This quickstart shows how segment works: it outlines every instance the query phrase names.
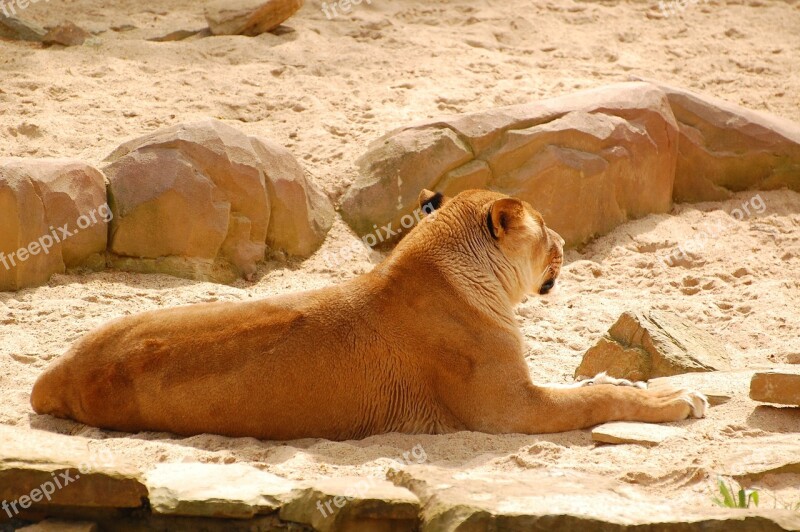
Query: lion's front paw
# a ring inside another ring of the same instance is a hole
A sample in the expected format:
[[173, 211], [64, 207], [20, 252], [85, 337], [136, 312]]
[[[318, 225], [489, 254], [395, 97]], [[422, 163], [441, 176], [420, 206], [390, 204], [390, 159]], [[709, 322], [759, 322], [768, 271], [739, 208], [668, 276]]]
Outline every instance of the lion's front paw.
[[708, 400], [704, 394], [694, 390], [686, 389], [682, 390], [683, 394], [681, 398], [685, 401], [688, 402], [691, 408], [691, 417], [696, 418], [701, 418], [705, 417], [709, 404]]
[[659, 421], [678, 421], [690, 418], [701, 418], [705, 417], [709, 404], [707, 399], [702, 393], [690, 389], [673, 387], [668, 385], [664, 385], [654, 384], [647, 391], [654, 402], [652, 404], [662, 413], [663, 417]]
[[580, 386], [587, 386], [607, 384], [619, 386], [628, 386], [643, 389], [647, 389], [647, 383], [640, 381], [636, 382], [625, 379], [619, 379], [611, 377], [605, 372], [603, 372], [593, 377], [579, 382]]
[[[709, 408], [709, 402], [705, 395], [693, 389], [676, 387], [666, 382], [657, 380], [651, 383], [649, 390], [660, 395], [665, 398], [672, 401], [680, 401], [683, 406], [683, 410], [687, 413], [680, 419], [693, 418], [704, 418]], [[688, 410], [684, 407], [688, 405]]]

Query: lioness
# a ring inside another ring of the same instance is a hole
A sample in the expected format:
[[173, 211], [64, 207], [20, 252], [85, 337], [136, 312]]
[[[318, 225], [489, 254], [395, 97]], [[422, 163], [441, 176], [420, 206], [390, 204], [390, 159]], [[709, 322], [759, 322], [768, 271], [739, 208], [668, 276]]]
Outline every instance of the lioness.
[[548, 293], [561, 269], [563, 240], [545, 225], [541, 216], [527, 203], [495, 192], [468, 190], [451, 199], [425, 190], [420, 195], [421, 206], [436, 213], [424, 217], [383, 262], [368, 273], [335, 287], [247, 302], [202, 304], [152, 311], [112, 321], [78, 341], [71, 350], [48, 367], [34, 385], [30, 402], [37, 413], [71, 418], [90, 425], [123, 431], [166, 431], [183, 435], [206, 433], [283, 440], [310, 437], [344, 440], [391, 432], [440, 433], [468, 430], [495, 433], [544, 433], [578, 429], [613, 420], [664, 422], [704, 416], [706, 399], [694, 391], [666, 388], [656, 390], [612, 385], [545, 387], [533, 385], [523, 355], [523, 342], [512, 310], [528, 293]]

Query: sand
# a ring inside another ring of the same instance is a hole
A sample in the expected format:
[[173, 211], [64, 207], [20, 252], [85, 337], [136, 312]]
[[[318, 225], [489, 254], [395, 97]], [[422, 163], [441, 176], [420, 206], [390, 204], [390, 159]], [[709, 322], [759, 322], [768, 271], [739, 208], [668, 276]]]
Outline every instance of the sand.
[[[265, 135], [287, 146], [335, 201], [354, 178], [353, 162], [372, 140], [397, 126], [430, 117], [534, 100], [639, 76], [656, 78], [800, 122], [800, 3], [764, 0], [696, 3], [680, 14], [662, 19], [654, 2], [488, 1], [418, 3], [384, 0], [355, 6], [349, 16], [328, 20], [317, 2], [308, 2], [281, 35], [212, 38], [170, 43], [149, 42], [144, 39], [205, 25], [199, 2], [175, 1], [114, 5], [96, 0], [39, 2], [20, 14], [46, 26], [68, 19], [98, 34], [80, 48], [42, 50], [36, 44], [0, 42], [0, 155], [77, 157], [98, 165], [122, 141], [160, 127], [209, 116], [219, 118], [249, 134]], [[82, 334], [111, 318], [151, 309], [206, 301], [239, 300], [328, 285], [367, 271], [382, 255], [364, 249], [331, 270], [321, 257], [357, 240], [339, 219], [321, 250], [307, 261], [265, 263], [256, 282], [226, 286], [161, 276], [111, 272], [54, 276], [48, 286], [0, 295], [0, 423], [24, 430], [52, 431], [87, 439], [95, 449], [108, 449], [114, 461], [133, 462], [144, 469], [161, 461], [244, 462], [293, 479], [379, 473], [416, 445], [423, 445], [427, 463], [458, 468], [468, 475], [555, 467], [613, 476], [658, 496], [708, 507], [716, 474], [729, 472], [736, 453], [768, 447], [774, 435], [797, 433], [800, 422], [799, 410], [759, 407], [747, 398], [748, 372], [719, 376], [709, 386], [726, 388], [734, 399], [711, 410], [707, 419], [680, 423], [686, 436], [652, 447], [595, 445], [588, 430], [545, 436], [462, 434], [444, 436], [387, 435], [340, 443], [317, 440], [270, 442], [205, 435], [181, 439], [168, 434], [120, 434], [33, 414], [28, 404], [30, 387], [42, 368]], [[714, 333], [729, 349], [735, 369], [772, 367], [800, 348], [800, 193], [743, 191], [728, 202], [676, 206], [672, 212], [631, 222], [581, 249], [569, 251], [558, 290], [546, 297], [533, 297], [519, 307], [518, 317], [528, 345], [527, 359], [536, 382], [569, 382], [583, 352], [626, 310], [653, 308], [671, 311]], [[769, 475], [759, 481], [768, 502], [800, 500], [800, 475]], [[691, 248], [690, 258], [672, 267], [660, 259], [678, 246]], [[729, 213], [758, 197], [765, 208], [739, 220]], [[109, 29], [133, 24], [127, 32]]]

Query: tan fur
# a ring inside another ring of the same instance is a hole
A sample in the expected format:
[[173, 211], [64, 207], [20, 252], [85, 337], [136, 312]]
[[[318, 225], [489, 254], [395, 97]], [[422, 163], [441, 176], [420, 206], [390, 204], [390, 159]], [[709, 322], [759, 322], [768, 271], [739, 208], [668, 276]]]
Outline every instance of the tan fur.
[[[37, 413], [71, 418], [94, 426], [125, 431], [167, 431], [184, 435], [207, 433], [283, 440], [313, 436], [341, 440], [391, 432], [444, 433], [467, 429], [492, 433], [541, 433], [577, 429], [612, 420], [671, 421], [702, 415], [706, 403], [698, 393], [666, 388], [652, 390], [603, 384], [570, 388], [537, 387], [531, 382], [513, 309], [527, 293], [536, 293], [560, 272], [563, 240], [545, 226], [540, 215], [524, 202], [488, 191], [465, 191], [425, 218], [375, 270], [338, 286], [250, 302], [203, 304], [158, 310], [116, 320], [85, 336], [45, 371], [34, 385], [30, 402]], [[435, 202], [440, 197], [424, 190], [420, 202]]]

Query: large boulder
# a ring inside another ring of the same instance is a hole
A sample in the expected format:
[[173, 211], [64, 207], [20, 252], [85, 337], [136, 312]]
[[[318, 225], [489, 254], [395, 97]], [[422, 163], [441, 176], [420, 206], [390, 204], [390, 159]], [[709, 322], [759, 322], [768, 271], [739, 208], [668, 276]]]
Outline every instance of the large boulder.
[[310, 256], [321, 244], [332, 225], [335, 214], [332, 204], [324, 194], [306, 178], [304, 170], [288, 150], [268, 139], [257, 137], [251, 137], [252, 145], [267, 174], [266, 183], [270, 199], [271, 219], [267, 233], [266, 242], [271, 249], [280, 250], [295, 256]]
[[320, 245], [332, 223], [332, 207], [329, 201], [305, 176], [301, 167], [284, 148], [267, 141], [248, 136], [216, 119], [170, 127], [125, 143], [108, 156], [109, 198], [114, 214], [111, 230], [112, 263], [117, 267], [134, 271], [167, 273], [185, 277], [228, 282], [239, 276], [250, 278], [263, 258], [267, 247], [293, 255], [308, 256]]
[[677, 126], [664, 93], [652, 84], [638, 82], [618, 84], [540, 102], [467, 114], [410, 126], [391, 132], [372, 144], [357, 163], [359, 176], [342, 201], [342, 216], [361, 235], [374, 231], [374, 227], [396, 222], [414, 209], [417, 195], [421, 188], [433, 189], [452, 195], [469, 188], [489, 188], [527, 200], [542, 214], [549, 225], [563, 236], [570, 246], [607, 232], [630, 218], [668, 211], [671, 207], [673, 182], [677, 155]]
[[106, 198], [105, 178], [98, 170], [82, 162], [69, 159], [40, 159], [0, 158], [0, 290], [14, 290], [44, 284], [54, 273], [62, 273], [68, 269], [85, 267], [95, 269], [104, 267], [108, 224], [111, 214]]
[[205, 14], [211, 33], [215, 35], [245, 35], [254, 36], [274, 29], [297, 12], [302, 6], [305, 0], [217, 0], [208, 4], [205, 9]]
[[587, 351], [575, 373], [575, 378], [588, 378], [604, 372], [613, 377], [637, 381], [646, 381], [652, 378], [668, 376], [684, 373], [723, 370], [730, 369], [730, 360], [724, 346], [710, 334], [671, 314], [659, 311], [650, 311], [649, 313], [625, 312], [620, 317], [597, 343]]
[[730, 197], [731, 191], [780, 189], [784, 186], [800, 192], [800, 124], [764, 113], [747, 109], [715, 98], [666, 85], [658, 84], [666, 94], [680, 130], [678, 159], [673, 197], [680, 202], [718, 201]]

